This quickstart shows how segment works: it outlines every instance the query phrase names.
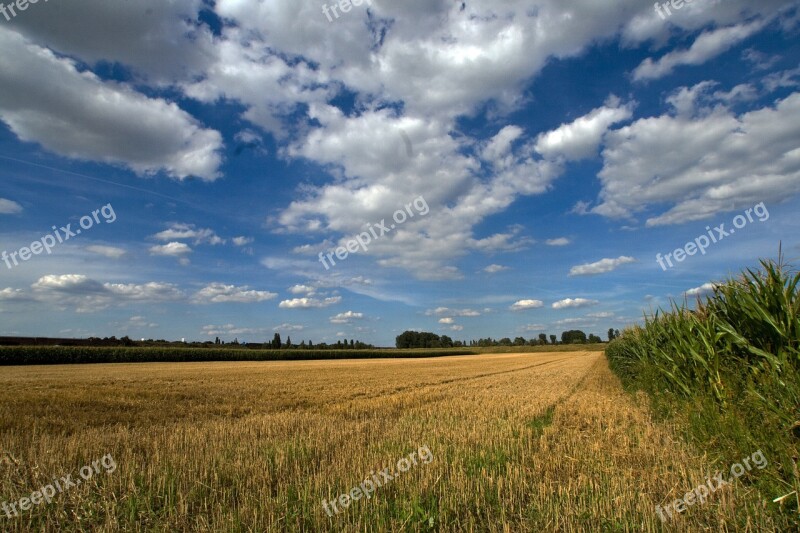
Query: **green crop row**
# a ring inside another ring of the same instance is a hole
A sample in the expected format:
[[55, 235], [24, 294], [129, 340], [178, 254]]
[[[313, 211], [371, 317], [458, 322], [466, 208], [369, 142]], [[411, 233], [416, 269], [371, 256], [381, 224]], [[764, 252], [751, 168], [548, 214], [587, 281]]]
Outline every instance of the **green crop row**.
[[738, 458], [762, 449], [772, 464], [772, 469], [752, 481], [767, 502], [792, 527], [798, 526], [799, 491], [784, 502], [792, 511], [778, 507], [771, 500], [797, 490], [800, 484], [792, 458], [800, 455], [793, 429], [800, 418], [800, 300], [798, 296], [799, 274], [785, 264], [779, 256], [778, 262], [763, 260], [760, 268], [746, 270], [738, 277], [716, 285], [711, 295], [693, 307], [673, 303], [670, 310], [645, 317], [644, 325], [628, 329], [605, 349], [610, 366], [628, 388], [648, 392], [656, 414], [682, 421], [689, 439], [719, 458], [720, 465], [734, 463]]
[[54, 346], [32, 347], [0, 346], [0, 366], [109, 363], [183, 362], [238, 361], [274, 361], [387, 358], [415, 358], [460, 355], [472, 355], [473, 351], [465, 350], [268, 350], [161, 347], [76, 347]]

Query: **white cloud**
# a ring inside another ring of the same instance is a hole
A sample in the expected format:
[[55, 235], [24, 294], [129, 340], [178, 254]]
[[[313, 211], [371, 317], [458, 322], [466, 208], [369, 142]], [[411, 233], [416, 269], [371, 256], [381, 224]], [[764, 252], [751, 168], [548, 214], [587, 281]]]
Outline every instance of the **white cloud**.
[[525, 300], [520, 300], [513, 304], [510, 308], [511, 310], [516, 311], [534, 309], [543, 307], [544, 303], [540, 300], [535, 300], [527, 299]]
[[152, 246], [149, 250], [151, 255], [160, 256], [181, 257], [187, 254], [192, 253], [192, 249], [184, 243], [176, 242], [171, 242], [164, 245], [158, 245]]
[[23, 290], [10, 288], [6, 288], [1, 290], [0, 291], [0, 301], [22, 300], [27, 299]]
[[323, 300], [305, 297], [306, 298], [299, 298], [281, 301], [278, 307], [288, 309], [300, 309], [323, 308], [338, 304], [341, 300], [341, 297], [330, 297]]
[[363, 312], [361, 313], [350, 311], [346, 311], [348, 312], [340, 313], [330, 318], [330, 323], [335, 324], [351, 324], [353, 320], [359, 320], [364, 318]]
[[570, 245], [572, 241], [570, 239], [563, 237], [560, 238], [550, 239], [545, 242], [549, 246], [553, 246], [558, 247]]
[[431, 316], [439, 316], [462, 317], [476, 317], [481, 316], [480, 312], [470, 309], [453, 309], [445, 307], [438, 307], [438, 308], [431, 310], [426, 311], [426, 315]]
[[202, 304], [219, 303], [256, 303], [270, 300], [278, 296], [272, 292], [252, 290], [248, 286], [237, 287], [233, 285], [227, 285], [220, 283], [212, 283], [197, 292], [193, 298], [193, 302]]
[[0, 198], [0, 214], [16, 214], [20, 213], [24, 210], [21, 205], [14, 201], [2, 198]]
[[527, 332], [538, 332], [543, 333], [547, 328], [547, 326], [543, 324], [530, 324], [525, 326], [524, 326], [523, 330]]
[[483, 269], [484, 272], [491, 274], [493, 274], [508, 270], [509, 270], [509, 267], [496, 264], [492, 264]]
[[61, 306], [74, 306], [77, 312], [92, 312], [102, 310], [112, 305], [120, 305], [133, 302], [154, 303], [180, 300], [184, 298], [184, 294], [173, 284], [154, 282], [138, 284], [102, 283], [83, 275], [70, 274], [66, 275], [48, 275], [41, 277], [38, 281], [31, 285], [38, 301]]
[[454, 325], [449, 328], [452, 331], [463, 331], [464, 327], [461, 325]]
[[612, 125], [628, 119], [632, 116], [631, 106], [620, 106], [620, 100], [612, 96], [604, 107], [598, 108], [588, 114], [545, 134], [539, 136], [535, 145], [535, 150], [544, 156], [550, 158], [564, 157], [568, 160], [579, 160], [596, 155], [602, 139], [605, 134]]
[[[159, 98], [148, 97], [121, 83], [103, 81], [91, 72], [79, 71], [74, 61], [57, 55], [49, 49], [28, 42], [19, 34], [3, 25], [0, 31], [0, 84], [6, 88], [0, 95], [0, 118], [21, 141], [40, 143], [48, 150], [69, 158], [123, 165], [144, 176], [162, 172], [173, 178], [182, 179], [193, 176], [212, 182], [220, 176], [222, 137], [219, 132], [203, 128], [201, 124], [175, 104]], [[58, 85], [59, 91], [51, 90]]]
[[447, 325], [456, 323], [455, 322], [455, 319], [450, 317], [444, 317], [446, 318], [442, 318], [437, 321], [441, 324], [447, 324]]
[[611, 318], [615, 316], [615, 313], [611, 312], [598, 312], [596, 313], [591, 313], [587, 314], [587, 317], [594, 318]]
[[639, 212], [653, 207], [666, 205], [668, 210], [652, 214], [646, 221], [647, 226], [671, 225], [706, 219], [718, 213], [748, 208], [759, 202], [779, 202], [800, 192], [800, 169], [797, 164], [797, 141], [800, 136], [800, 93], [795, 93], [769, 107], [750, 111], [738, 116], [723, 106], [686, 110], [676, 116], [668, 115], [641, 119], [608, 135], [604, 152], [604, 167], [598, 175], [602, 183], [601, 202], [590, 211], [607, 217], [631, 219]]
[[573, 298], [568, 298], [563, 300], [558, 301], [552, 304], [552, 308], [555, 309], [578, 308], [596, 305], [600, 303], [599, 301], [581, 298], [571, 299]]
[[272, 329], [276, 332], [281, 331], [286, 331], [290, 332], [295, 331], [303, 331], [305, 328], [305, 326], [286, 323], [279, 325]]
[[606, 273], [613, 271], [623, 265], [637, 262], [635, 258], [626, 256], [622, 256], [616, 259], [606, 258], [596, 262], [592, 263], [575, 266], [570, 269], [569, 276], [581, 276], [594, 275]]
[[674, 51], [666, 54], [656, 61], [649, 58], [643, 61], [634, 71], [633, 78], [637, 81], [657, 79], [672, 73], [676, 67], [684, 65], [700, 65], [728, 50], [764, 28], [765, 23], [762, 19], [746, 24], [739, 24], [728, 27], [712, 30], [705, 32], [698, 37], [689, 49]]
[[202, 326], [202, 331], [204, 335], [213, 337], [220, 336], [253, 335], [263, 335], [267, 334], [266, 328], [251, 328], [235, 326], [234, 324], [219, 325], [221, 326], [211, 325]]
[[308, 296], [313, 296], [316, 292], [317, 289], [315, 287], [307, 285], [297, 284], [299, 285], [295, 285], [288, 289], [289, 292], [293, 294], [305, 294]]
[[100, 255], [112, 259], [118, 259], [124, 256], [127, 252], [122, 248], [110, 246], [100, 245], [91, 245], [86, 247], [86, 250], [92, 253]]
[[255, 240], [252, 238], [243, 236], [239, 236], [232, 239], [234, 244], [235, 245], [240, 247], [245, 246], [253, 242]]
[[699, 287], [693, 288], [686, 291], [685, 294], [687, 296], [701, 296], [712, 293], [718, 284], [712, 283], [705, 283]]
[[194, 224], [177, 223], [171, 225], [169, 228], [152, 236], [152, 238], [162, 241], [193, 240], [195, 245], [206, 243], [213, 245], [225, 244], [225, 240], [219, 237], [213, 230], [206, 228], [196, 228]]

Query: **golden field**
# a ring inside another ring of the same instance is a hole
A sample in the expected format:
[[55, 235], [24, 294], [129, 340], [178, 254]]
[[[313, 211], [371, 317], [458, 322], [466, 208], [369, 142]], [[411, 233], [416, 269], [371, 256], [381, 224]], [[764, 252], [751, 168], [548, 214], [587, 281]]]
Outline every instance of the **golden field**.
[[[0, 449], [15, 459], [0, 463], [0, 503], [15, 501], [109, 453], [119, 467], [111, 475], [104, 472], [11, 520], [0, 510], [0, 531], [669, 531], [774, 530], [761, 504], [745, 486], [734, 484], [717, 492], [710, 500], [662, 526], [654, 507], [676, 499], [714, 475], [711, 458], [681, 442], [675, 428], [651, 419], [645, 399], [624, 393], [600, 352], [559, 352], [378, 360], [290, 362], [135, 364], [0, 368]], [[331, 518], [320, 503], [346, 493], [376, 472], [427, 445], [434, 461], [419, 464]]]

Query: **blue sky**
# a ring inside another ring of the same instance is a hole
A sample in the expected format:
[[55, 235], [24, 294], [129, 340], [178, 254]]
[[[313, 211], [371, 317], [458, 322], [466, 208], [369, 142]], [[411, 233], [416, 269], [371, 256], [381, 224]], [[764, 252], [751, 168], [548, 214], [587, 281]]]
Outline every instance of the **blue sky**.
[[[0, 251], [7, 253], [0, 265], [0, 334], [70, 337], [126, 335], [136, 338], [264, 341], [277, 331], [295, 341], [331, 342], [350, 337], [389, 347], [406, 328], [431, 331], [461, 340], [555, 334], [574, 328], [601, 335], [640, 320], [642, 313], [708, 291], [710, 283], [777, 254], [779, 242], [790, 260], [800, 256], [797, 209], [800, 187], [800, 15], [797, 1], [694, 1], [662, 18], [650, 3], [637, 0], [372, 1], [327, 18], [318, 0], [80, 2], [38, 3], [0, 23]], [[326, 271], [318, 256], [344, 252], [351, 239], [403, 211], [415, 214]], [[727, 234], [740, 214], [736, 232], [664, 270], [656, 260], [721, 226]], [[75, 236], [35, 253], [22, 250], [69, 225]]]

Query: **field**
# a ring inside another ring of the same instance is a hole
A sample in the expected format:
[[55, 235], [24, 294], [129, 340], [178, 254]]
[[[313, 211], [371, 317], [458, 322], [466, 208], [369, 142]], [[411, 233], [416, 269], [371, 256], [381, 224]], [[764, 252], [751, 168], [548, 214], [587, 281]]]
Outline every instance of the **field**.
[[[624, 393], [601, 352], [557, 352], [357, 361], [184, 363], [6, 367], [0, 375], [0, 445], [12, 458], [0, 464], [0, 503], [17, 501], [42, 487], [111, 453], [117, 469], [102, 473], [11, 519], [0, 513], [2, 531], [485, 531], [662, 531], [655, 505], [672, 501], [714, 475], [713, 459], [681, 442], [671, 424], [651, 420], [645, 398]], [[737, 482], [671, 521], [667, 530], [775, 530], [758, 497]], [[366, 478], [427, 445], [432, 461], [411, 465], [408, 471], [376, 488], [373, 494], [330, 516], [321, 505], [359, 486]]]

